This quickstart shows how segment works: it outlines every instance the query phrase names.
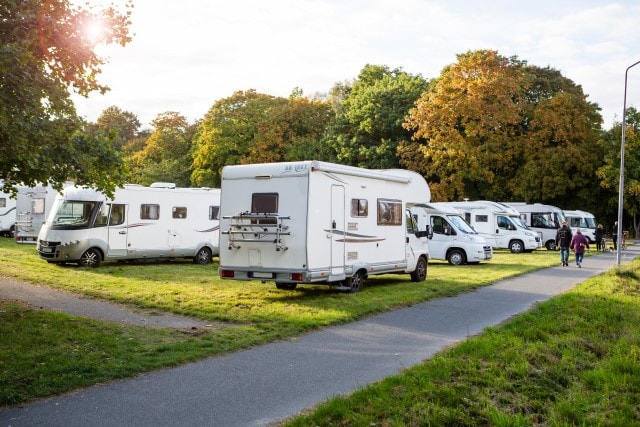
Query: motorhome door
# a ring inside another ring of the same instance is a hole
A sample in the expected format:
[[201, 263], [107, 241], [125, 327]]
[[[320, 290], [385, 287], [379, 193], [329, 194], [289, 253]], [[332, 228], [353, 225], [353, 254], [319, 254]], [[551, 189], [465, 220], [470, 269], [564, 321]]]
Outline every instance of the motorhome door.
[[332, 231], [331, 234], [331, 275], [337, 275], [344, 274], [345, 268], [345, 190], [343, 186], [337, 185], [331, 185], [331, 217], [330, 222]]
[[127, 219], [127, 205], [123, 204], [111, 204], [110, 214], [109, 218], [108, 229], [109, 240], [108, 245], [108, 256], [114, 256], [118, 257], [127, 255], [128, 234]]

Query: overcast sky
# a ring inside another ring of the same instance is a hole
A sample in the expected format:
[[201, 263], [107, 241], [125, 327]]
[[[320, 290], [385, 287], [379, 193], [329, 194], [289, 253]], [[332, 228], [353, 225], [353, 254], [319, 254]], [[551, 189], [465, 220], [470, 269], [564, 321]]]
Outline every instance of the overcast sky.
[[[217, 100], [231, 96], [235, 91], [254, 89], [262, 93], [287, 97], [296, 86], [306, 95], [328, 92], [336, 82], [355, 79], [365, 64], [385, 65], [430, 79], [439, 75], [443, 67], [456, 61], [456, 54], [478, 49], [492, 49], [507, 57], [515, 56], [533, 65], [558, 69], [566, 77], [581, 85], [589, 100], [600, 105], [606, 130], [615, 120], [620, 121], [623, 107], [625, 69], [640, 59], [640, 2], [629, 0], [538, 0], [466, 0], [225, 0], [134, 0], [132, 23], [133, 41], [125, 47], [100, 48], [99, 52], [108, 58], [99, 81], [112, 89], [105, 95], [94, 94], [87, 99], [74, 96], [79, 114], [94, 122], [105, 108], [114, 105], [137, 116], [146, 129], [159, 113], [174, 111], [184, 115], [191, 122], [202, 118]], [[628, 73], [627, 106], [640, 106], [640, 69], [639, 65]]]

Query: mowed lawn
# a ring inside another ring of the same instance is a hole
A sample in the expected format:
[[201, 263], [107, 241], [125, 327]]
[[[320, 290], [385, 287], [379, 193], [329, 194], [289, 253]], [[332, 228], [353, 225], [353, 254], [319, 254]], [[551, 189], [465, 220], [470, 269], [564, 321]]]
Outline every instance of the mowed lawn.
[[332, 291], [326, 286], [302, 286], [292, 291], [276, 290], [274, 283], [227, 281], [217, 278], [217, 263], [206, 266], [195, 265], [188, 261], [131, 264], [107, 263], [96, 269], [52, 265], [37, 257], [34, 245], [17, 245], [10, 239], [0, 239], [0, 270], [2, 275], [98, 298], [166, 312], [179, 313], [223, 324], [210, 330], [185, 331], [132, 327], [32, 309], [16, 302], [0, 301], [0, 404], [9, 405], [155, 369], [174, 365], [298, 335], [325, 326], [352, 321], [366, 316], [442, 296], [450, 296], [492, 283], [498, 279], [557, 264], [558, 254], [544, 250], [526, 254], [514, 254], [498, 251], [491, 262], [474, 265], [453, 267], [444, 262], [430, 262], [427, 281], [420, 283], [410, 282], [408, 275], [390, 275], [369, 278], [362, 292], [351, 294]]

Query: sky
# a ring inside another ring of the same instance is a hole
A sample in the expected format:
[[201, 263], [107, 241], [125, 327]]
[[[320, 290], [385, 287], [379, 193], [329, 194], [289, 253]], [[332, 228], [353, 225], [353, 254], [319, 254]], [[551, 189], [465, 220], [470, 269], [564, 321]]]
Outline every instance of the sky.
[[[108, 59], [98, 80], [112, 89], [104, 95], [96, 93], [87, 98], [73, 96], [79, 115], [94, 122], [106, 108], [114, 105], [137, 116], [144, 128], [151, 128], [151, 121], [163, 112], [177, 112], [192, 122], [203, 118], [216, 101], [231, 96], [234, 92], [252, 89], [269, 95], [287, 97], [299, 87], [307, 97], [327, 93], [338, 82], [353, 81], [366, 64], [384, 65], [429, 79], [438, 77], [444, 67], [456, 62], [456, 55], [472, 50], [491, 49], [506, 57], [516, 56], [532, 65], [555, 68], [582, 88], [590, 101], [600, 105], [605, 130], [621, 120], [624, 102], [626, 68], [640, 60], [640, 3], [636, 0], [512, 0], [369, 0], [134, 0], [131, 30], [133, 41], [125, 46], [98, 46], [97, 52]], [[626, 105], [640, 108], [640, 64], [628, 71]], [[117, 6], [125, 0], [114, 0]]]

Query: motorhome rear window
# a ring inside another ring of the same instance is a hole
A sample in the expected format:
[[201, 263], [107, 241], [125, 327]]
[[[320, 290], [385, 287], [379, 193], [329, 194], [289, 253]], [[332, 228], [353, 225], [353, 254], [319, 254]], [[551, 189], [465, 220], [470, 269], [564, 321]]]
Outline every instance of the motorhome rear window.
[[278, 193], [252, 193], [252, 200], [251, 213], [263, 213], [274, 214], [278, 212]]
[[368, 217], [368, 201], [365, 199], [351, 199], [351, 217]]
[[219, 215], [220, 207], [218, 206], [209, 206], [209, 220], [219, 220]]
[[377, 221], [378, 225], [402, 225], [402, 202], [399, 200], [381, 199], [377, 199]]
[[478, 222], [488, 222], [488, 215], [476, 215], [475, 219], [477, 223]]
[[185, 207], [173, 207], [172, 210], [172, 217], [176, 219], [183, 219], [187, 218], [187, 208]]
[[32, 213], [35, 214], [44, 214], [45, 212], [45, 200], [43, 199], [33, 199], [32, 202]]
[[0, 198], [0, 207], [6, 207], [6, 203], [7, 203], [6, 201], [7, 199], [3, 197], [4, 198]]
[[159, 205], [157, 204], [142, 204], [140, 210], [140, 218], [143, 219], [154, 220], [158, 220], [159, 218]]

